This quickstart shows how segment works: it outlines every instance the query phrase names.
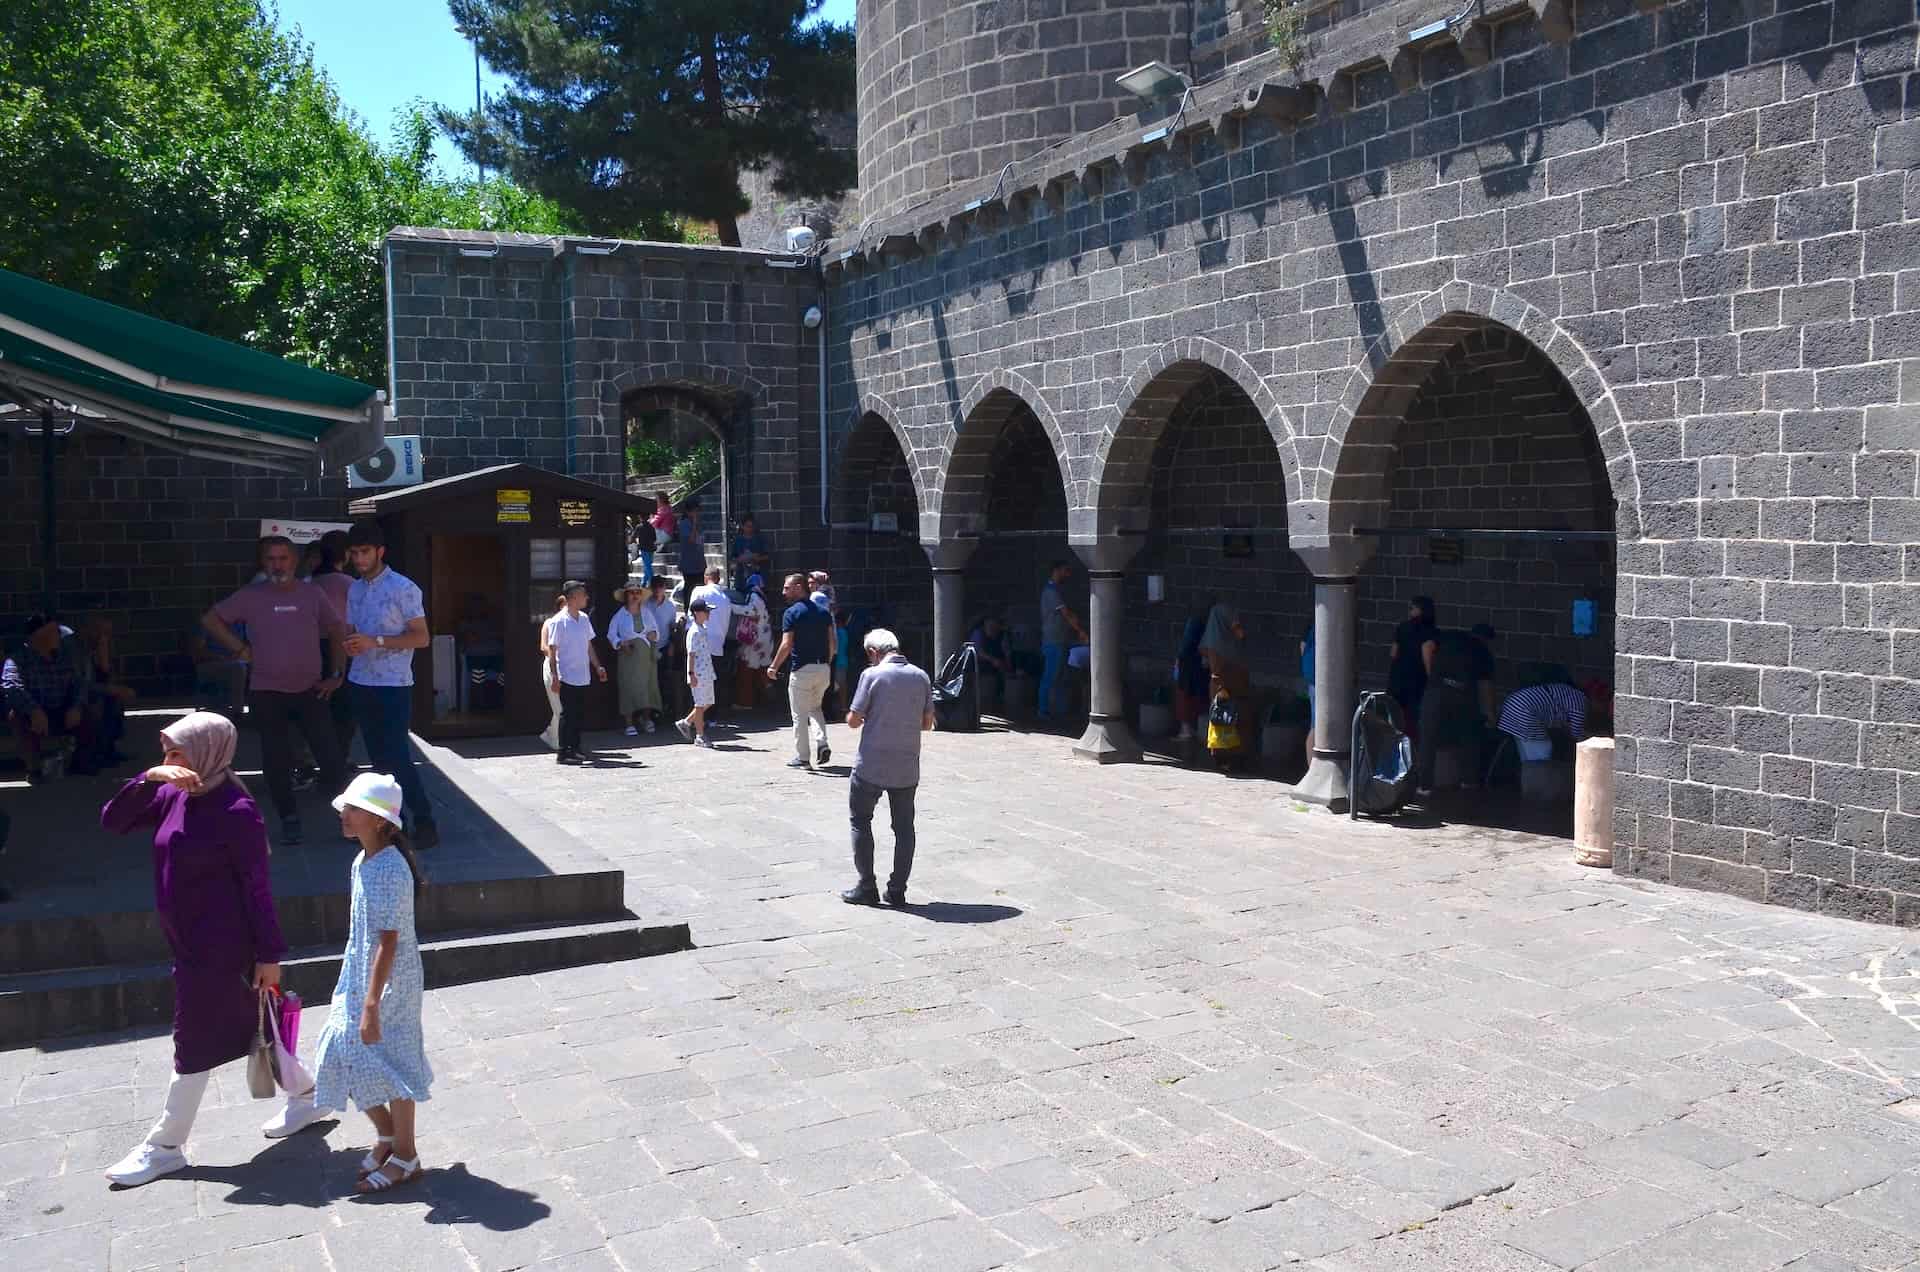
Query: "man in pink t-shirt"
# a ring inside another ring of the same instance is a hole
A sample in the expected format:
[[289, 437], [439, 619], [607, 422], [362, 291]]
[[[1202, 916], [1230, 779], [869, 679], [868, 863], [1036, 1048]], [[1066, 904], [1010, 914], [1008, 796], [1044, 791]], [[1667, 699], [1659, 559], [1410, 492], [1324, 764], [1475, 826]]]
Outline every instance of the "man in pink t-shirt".
[[[301, 843], [302, 829], [294, 800], [291, 726], [298, 726], [319, 766], [328, 799], [345, 786], [344, 760], [326, 703], [342, 684], [345, 663], [343, 618], [321, 589], [294, 576], [298, 557], [292, 541], [276, 536], [263, 541], [262, 556], [267, 580], [247, 585], [218, 603], [201, 618], [213, 640], [250, 664], [248, 707], [261, 733], [264, 771], [272, 801], [281, 821], [282, 842], [289, 845]], [[322, 638], [327, 637], [334, 664], [329, 674], [322, 675]], [[233, 624], [244, 624], [245, 638], [233, 630]]]

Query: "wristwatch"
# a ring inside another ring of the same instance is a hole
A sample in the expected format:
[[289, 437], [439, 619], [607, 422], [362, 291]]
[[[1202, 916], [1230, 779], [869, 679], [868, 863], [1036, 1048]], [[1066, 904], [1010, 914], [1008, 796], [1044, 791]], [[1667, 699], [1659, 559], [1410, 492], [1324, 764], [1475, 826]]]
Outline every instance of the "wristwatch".
[[376, 635], [374, 642], [377, 647], [384, 648], [384, 635]]

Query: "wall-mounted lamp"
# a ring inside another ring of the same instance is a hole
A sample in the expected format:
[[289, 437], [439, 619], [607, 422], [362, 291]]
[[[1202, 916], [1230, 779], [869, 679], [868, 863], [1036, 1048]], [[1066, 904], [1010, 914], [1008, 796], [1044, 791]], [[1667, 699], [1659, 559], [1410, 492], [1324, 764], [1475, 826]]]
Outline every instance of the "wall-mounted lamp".
[[497, 257], [499, 253], [497, 247], [473, 247], [463, 246], [458, 249], [458, 254], [462, 257], [484, 259], [489, 259]]
[[1191, 86], [1186, 76], [1162, 62], [1154, 60], [1116, 77], [1115, 83], [1129, 93], [1142, 99], [1153, 100], [1187, 90]]

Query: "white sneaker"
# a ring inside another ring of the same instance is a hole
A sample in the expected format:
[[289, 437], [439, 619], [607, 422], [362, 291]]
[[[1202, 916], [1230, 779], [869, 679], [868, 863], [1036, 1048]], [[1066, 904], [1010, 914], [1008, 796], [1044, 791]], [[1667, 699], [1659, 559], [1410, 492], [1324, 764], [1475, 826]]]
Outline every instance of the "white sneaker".
[[656, 732], [656, 722], [650, 718], [644, 721], [644, 732], [649, 735]]
[[625, 728], [625, 736], [630, 737], [634, 737], [639, 736], [639, 730], [636, 726], [630, 725]]
[[111, 1183], [124, 1187], [136, 1187], [185, 1168], [190, 1163], [180, 1148], [168, 1148], [142, 1143], [106, 1171], [106, 1177]]
[[281, 1139], [295, 1134], [325, 1117], [329, 1111], [321, 1109], [309, 1098], [289, 1098], [278, 1114], [262, 1124], [262, 1132], [268, 1139]]

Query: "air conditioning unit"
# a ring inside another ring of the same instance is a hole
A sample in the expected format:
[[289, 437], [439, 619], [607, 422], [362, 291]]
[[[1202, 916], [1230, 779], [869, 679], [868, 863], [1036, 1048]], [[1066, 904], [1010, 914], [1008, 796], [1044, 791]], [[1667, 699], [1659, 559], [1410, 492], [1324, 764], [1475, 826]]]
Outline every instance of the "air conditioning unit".
[[351, 465], [348, 471], [348, 489], [386, 488], [419, 484], [424, 480], [422, 439], [418, 436], [388, 436], [379, 451]]

